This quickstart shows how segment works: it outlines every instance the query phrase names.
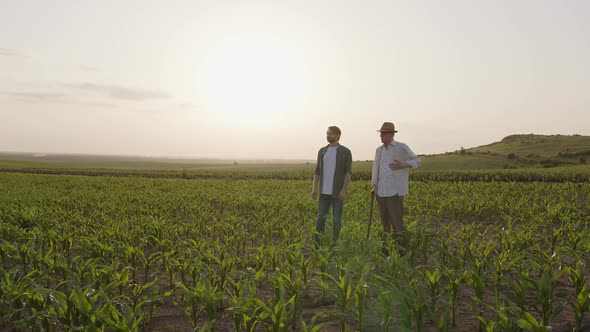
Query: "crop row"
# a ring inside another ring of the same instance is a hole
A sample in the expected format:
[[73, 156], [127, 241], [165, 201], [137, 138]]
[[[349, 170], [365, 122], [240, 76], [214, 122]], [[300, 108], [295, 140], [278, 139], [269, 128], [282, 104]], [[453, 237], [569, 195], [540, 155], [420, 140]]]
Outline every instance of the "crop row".
[[[100, 168], [93, 169], [89, 168], [34, 168], [0, 169], [0, 172], [9, 173], [72, 175], [127, 177], [165, 178], [202, 179], [212, 178], [223, 179], [278, 180], [306, 180], [310, 178], [315, 165], [297, 165], [278, 165], [274, 168], [270, 166], [260, 169], [250, 166], [243, 166], [175, 169], [122, 169]], [[411, 177], [413, 181], [427, 182], [431, 181], [442, 182], [566, 182], [585, 183], [590, 182], [590, 165], [579, 166], [544, 168], [502, 169], [488, 170], [417, 170], [412, 172]], [[371, 162], [358, 162], [353, 164], [353, 181], [366, 181], [371, 179]]]

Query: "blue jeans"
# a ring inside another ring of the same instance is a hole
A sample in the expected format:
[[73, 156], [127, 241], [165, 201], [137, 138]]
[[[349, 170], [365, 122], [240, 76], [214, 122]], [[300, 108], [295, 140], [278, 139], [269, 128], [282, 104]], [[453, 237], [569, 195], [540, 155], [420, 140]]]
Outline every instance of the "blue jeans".
[[321, 242], [320, 235], [324, 234], [326, 220], [329, 213], [330, 206], [332, 206], [333, 222], [333, 243], [335, 243], [338, 239], [341, 228], [341, 221], [343, 205], [343, 202], [337, 198], [333, 198], [332, 195], [321, 194], [319, 198], [318, 209], [318, 216], [316, 226], [316, 233], [314, 237], [315, 244], [319, 244]]

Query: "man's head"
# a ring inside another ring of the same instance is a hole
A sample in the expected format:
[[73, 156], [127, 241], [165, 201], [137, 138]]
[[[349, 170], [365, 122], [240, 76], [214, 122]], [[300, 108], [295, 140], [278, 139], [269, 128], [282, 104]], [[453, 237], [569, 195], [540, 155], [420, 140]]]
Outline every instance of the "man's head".
[[396, 132], [394, 124], [390, 122], [384, 122], [380, 129], [378, 130], [380, 133], [381, 142], [385, 144], [390, 144], [393, 140], [393, 138]]
[[326, 134], [326, 136], [328, 143], [334, 143], [339, 142], [339, 141], [341, 134], [341, 130], [336, 126], [330, 126], [327, 131]]

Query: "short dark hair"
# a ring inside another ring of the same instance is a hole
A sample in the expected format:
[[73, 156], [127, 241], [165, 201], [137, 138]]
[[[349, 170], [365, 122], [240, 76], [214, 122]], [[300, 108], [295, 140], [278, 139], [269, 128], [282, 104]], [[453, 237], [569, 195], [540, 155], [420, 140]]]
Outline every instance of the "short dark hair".
[[335, 134], [339, 136], [341, 136], [341, 130], [336, 126], [331, 126], [327, 128], [332, 131]]

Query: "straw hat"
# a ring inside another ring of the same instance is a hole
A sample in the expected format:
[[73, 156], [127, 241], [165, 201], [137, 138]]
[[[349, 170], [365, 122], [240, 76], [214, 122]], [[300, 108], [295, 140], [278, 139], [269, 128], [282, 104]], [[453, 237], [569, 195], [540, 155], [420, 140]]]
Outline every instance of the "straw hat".
[[384, 122], [380, 129], [377, 131], [382, 132], [387, 132], [396, 133], [397, 131], [395, 128], [394, 124], [390, 122]]

